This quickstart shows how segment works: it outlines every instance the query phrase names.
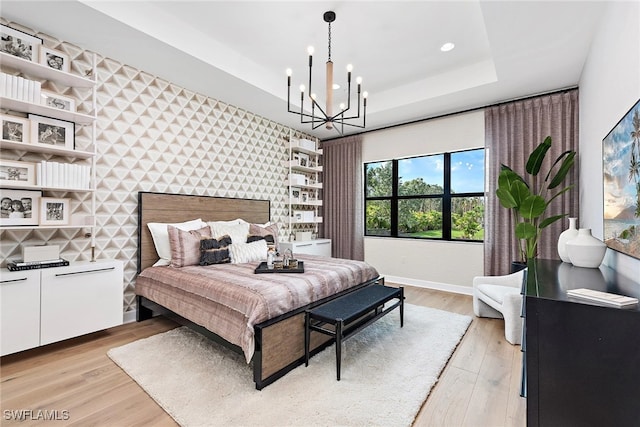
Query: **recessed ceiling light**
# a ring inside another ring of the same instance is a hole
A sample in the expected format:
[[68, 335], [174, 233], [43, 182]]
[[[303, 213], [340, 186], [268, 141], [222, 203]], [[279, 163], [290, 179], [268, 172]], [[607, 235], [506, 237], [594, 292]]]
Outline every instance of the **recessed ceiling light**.
[[443, 44], [440, 49], [443, 52], [447, 52], [452, 50], [455, 46], [455, 44], [450, 42], [446, 42], [448, 43]]
[[333, 87], [332, 85], [333, 90], [337, 90], [340, 89], [340, 85], [335, 83], [334, 82]]

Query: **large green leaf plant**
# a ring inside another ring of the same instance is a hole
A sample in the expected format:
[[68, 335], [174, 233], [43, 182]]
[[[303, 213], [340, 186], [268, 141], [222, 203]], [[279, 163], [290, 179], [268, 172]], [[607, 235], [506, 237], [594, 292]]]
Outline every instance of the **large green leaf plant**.
[[545, 216], [545, 212], [550, 203], [556, 198], [574, 186], [572, 185], [557, 189], [563, 182], [574, 164], [576, 152], [572, 150], [566, 151], [559, 155], [546, 173], [544, 180], [538, 179], [538, 188], [534, 188], [534, 177], [540, 174], [544, 159], [552, 144], [552, 140], [549, 135], [529, 156], [525, 169], [530, 179], [529, 182], [519, 175], [506, 165], [502, 164], [498, 179], [498, 186], [496, 194], [502, 206], [511, 210], [515, 225], [515, 235], [519, 243], [521, 261], [524, 262], [537, 256], [537, 247], [542, 230], [558, 220], [566, 216], [568, 214]]

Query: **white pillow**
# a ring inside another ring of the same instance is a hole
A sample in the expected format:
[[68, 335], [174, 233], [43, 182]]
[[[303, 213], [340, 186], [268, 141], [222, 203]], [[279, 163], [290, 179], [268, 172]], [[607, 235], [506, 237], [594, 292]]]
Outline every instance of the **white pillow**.
[[213, 221], [206, 224], [210, 226], [212, 233], [212, 237], [217, 238], [228, 234], [232, 240], [232, 244], [241, 243], [246, 243], [249, 232], [250, 224], [245, 222], [241, 223], [237, 222]]
[[231, 263], [245, 263], [266, 260], [268, 247], [266, 240], [262, 239], [249, 243], [236, 243], [232, 244], [228, 247], [229, 249], [231, 259]]
[[148, 223], [147, 225], [151, 233], [152, 237], [159, 259], [153, 266], [165, 266], [170, 265], [171, 257], [171, 249], [169, 239], [167, 226], [171, 225], [181, 230], [187, 231], [200, 229], [208, 225], [199, 218], [199, 219], [192, 220], [180, 223]]

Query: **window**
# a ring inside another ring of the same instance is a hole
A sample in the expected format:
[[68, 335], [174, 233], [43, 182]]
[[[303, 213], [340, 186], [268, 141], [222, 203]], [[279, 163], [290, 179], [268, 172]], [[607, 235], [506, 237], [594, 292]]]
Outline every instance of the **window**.
[[368, 163], [365, 163], [365, 236], [379, 236], [474, 241], [482, 241], [484, 236], [484, 148], [464, 151]]

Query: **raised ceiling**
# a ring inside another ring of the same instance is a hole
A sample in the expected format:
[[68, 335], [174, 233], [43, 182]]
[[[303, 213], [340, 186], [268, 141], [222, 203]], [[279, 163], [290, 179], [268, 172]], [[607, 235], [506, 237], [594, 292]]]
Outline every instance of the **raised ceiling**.
[[[138, 68], [195, 91], [242, 108], [325, 139], [337, 136], [336, 132], [320, 128], [313, 132], [294, 115], [286, 112], [286, 68], [293, 68], [293, 98], [298, 99], [296, 86], [307, 81], [307, 45], [314, 45], [314, 81], [317, 88], [324, 86], [324, 64], [327, 54], [327, 25], [321, 17], [326, 10], [334, 10], [338, 18], [332, 25], [332, 52], [336, 83], [346, 84], [346, 63], [354, 64], [354, 76], [361, 75], [368, 93], [367, 130], [448, 114], [534, 94], [577, 86], [600, 17], [606, 10], [606, 2], [586, 1], [261, 1], [47, 1], [1, 0], [0, 13], [4, 18]], [[443, 53], [439, 48], [445, 42], [455, 42], [456, 49]], [[361, 132], [356, 128], [345, 128], [346, 133]], [[343, 88], [334, 97], [341, 99]]]

